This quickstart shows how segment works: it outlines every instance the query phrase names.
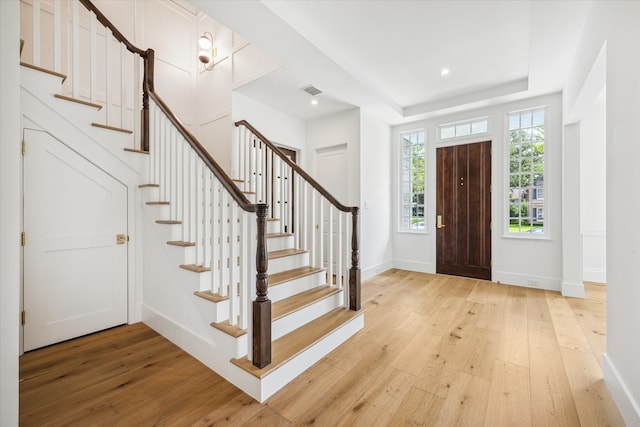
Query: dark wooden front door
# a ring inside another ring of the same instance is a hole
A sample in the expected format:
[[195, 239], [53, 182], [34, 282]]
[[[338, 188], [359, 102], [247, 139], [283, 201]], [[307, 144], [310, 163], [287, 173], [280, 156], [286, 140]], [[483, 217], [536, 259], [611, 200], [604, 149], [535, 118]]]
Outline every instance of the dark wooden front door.
[[437, 257], [436, 272], [491, 280], [491, 141], [484, 142], [441, 148], [437, 149], [436, 231], [437, 235]]

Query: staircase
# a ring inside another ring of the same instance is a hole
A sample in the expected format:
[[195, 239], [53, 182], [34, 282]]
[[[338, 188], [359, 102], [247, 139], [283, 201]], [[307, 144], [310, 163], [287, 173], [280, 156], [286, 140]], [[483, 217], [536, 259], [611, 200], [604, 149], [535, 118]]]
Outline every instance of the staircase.
[[113, 124], [114, 113], [100, 111], [115, 104], [77, 98], [72, 88], [63, 93], [64, 74], [28, 64], [23, 65], [23, 108], [38, 126], [64, 142], [72, 133], [90, 137], [77, 149], [105, 164], [117, 159], [112, 173], [135, 193], [136, 210], [140, 212], [137, 257], [141, 258], [142, 301], [138, 305], [143, 321], [251, 396], [262, 402], [363, 327], [365, 317], [360, 309], [357, 226], [358, 209], [342, 205], [247, 122], [238, 122], [234, 149], [237, 177], [230, 179], [198, 141], [184, 127], [153, 89], [153, 51], [134, 48], [88, 0], [82, 0], [73, 7], [85, 6], [134, 57], [133, 63], [144, 67], [141, 102], [132, 102], [142, 108], [140, 118], [126, 107], [126, 92], [122, 89], [117, 124], [132, 124], [130, 131]]

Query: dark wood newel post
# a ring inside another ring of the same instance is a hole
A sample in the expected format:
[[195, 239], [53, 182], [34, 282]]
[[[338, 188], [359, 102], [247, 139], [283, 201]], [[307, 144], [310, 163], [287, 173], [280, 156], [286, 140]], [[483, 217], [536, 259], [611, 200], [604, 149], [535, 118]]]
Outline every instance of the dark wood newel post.
[[256, 213], [257, 217], [257, 240], [256, 263], [257, 270], [256, 283], [256, 299], [253, 303], [253, 365], [259, 368], [263, 368], [271, 363], [271, 301], [267, 298], [268, 278], [267, 269], [268, 265], [266, 239], [266, 223], [268, 212], [268, 204], [258, 204]]
[[154, 49], [148, 49], [145, 53], [144, 60], [143, 92], [142, 108], [141, 115], [141, 150], [148, 151], [150, 146], [149, 141], [150, 136], [149, 131], [150, 120], [149, 117], [149, 92], [154, 90]]
[[352, 207], [352, 254], [351, 261], [352, 263], [349, 274], [349, 306], [350, 310], [358, 311], [361, 307], [361, 274], [359, 266], [359, 253], [358, 230], [358, 223], [359, 207]]

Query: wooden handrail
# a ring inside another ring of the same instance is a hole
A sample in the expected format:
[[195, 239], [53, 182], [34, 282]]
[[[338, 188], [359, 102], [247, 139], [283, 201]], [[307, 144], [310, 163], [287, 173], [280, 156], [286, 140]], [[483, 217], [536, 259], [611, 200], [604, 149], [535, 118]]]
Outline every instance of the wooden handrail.
[[235, 127], [244, 126], [248, 129], [273, 151], [297, 173], [301, 176], [315, 188], [319, 193], [338, 209], [344, 212], [352, 212], [358, 207], [353, 207], [345, 206], [315, 180], [298, 165], [291, 160], [280, 150], [249, 123], [244, 120], [242, 120], [235, 123]]
[[248, 212], [257, 212], [257, 205], [251, 203], [244, 194], [233, 182], [219, 165], [212, 157], [209, 153], [200, 143], [184, 126], [181, 122], [158, 95], [153, 90], [149, 90], [149, 95], [154, 101], [198, 155], [204, 163], [214, 174], [242, 209]]
[[123, 43], [130, 52], [137, 54], [146, 59], [146, 51], [139, 48], [135, 46], [127, 40], [124, 36], [102, 13], [90, 0], [78, 0], [89, 10], [94, 12], [99, 22], [104, 26], [110, 29], [113, 35], [119, 42]]

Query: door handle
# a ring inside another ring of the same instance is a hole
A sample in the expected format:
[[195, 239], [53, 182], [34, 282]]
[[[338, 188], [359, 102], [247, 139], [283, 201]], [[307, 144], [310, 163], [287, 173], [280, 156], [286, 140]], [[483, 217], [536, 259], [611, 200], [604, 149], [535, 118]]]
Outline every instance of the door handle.
[[445, 226], [442, 222], [442, 215], [437, 215], [436, 227], [439, 229], [444, 228]]
[[118, 234], [116, 237], [116, 244], [119, 245], [125, 244], [127, 240], [127, 236], [124, 234]]

